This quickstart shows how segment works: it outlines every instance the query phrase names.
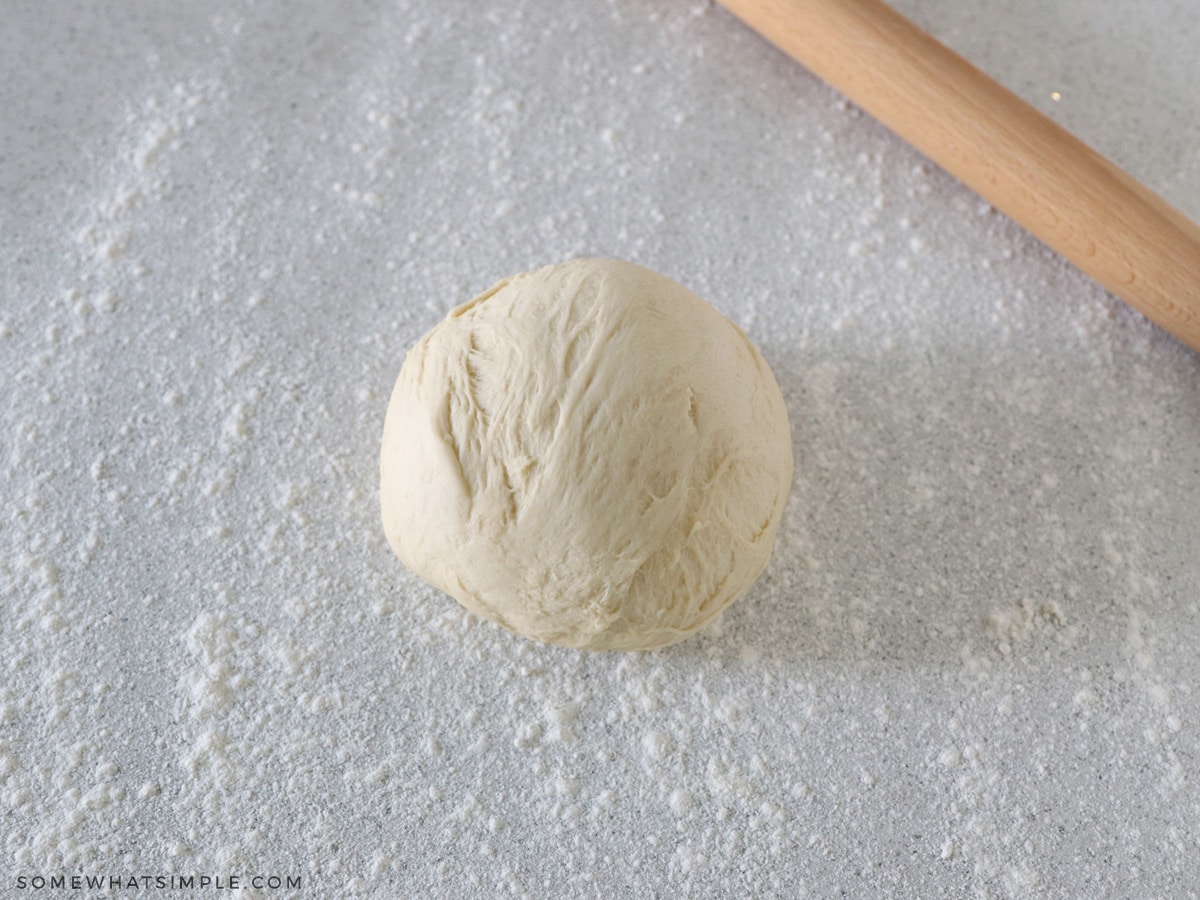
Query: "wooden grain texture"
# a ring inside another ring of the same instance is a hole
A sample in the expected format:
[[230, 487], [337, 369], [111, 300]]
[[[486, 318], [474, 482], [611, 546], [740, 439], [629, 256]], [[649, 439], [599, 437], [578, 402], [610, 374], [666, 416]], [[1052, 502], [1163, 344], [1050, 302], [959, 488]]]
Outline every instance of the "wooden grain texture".
[[721, 0], [737, 16], [1107, 288], [1193, 349], [1200, 350], [1200, 227], [1105, 158], [878, 0]]

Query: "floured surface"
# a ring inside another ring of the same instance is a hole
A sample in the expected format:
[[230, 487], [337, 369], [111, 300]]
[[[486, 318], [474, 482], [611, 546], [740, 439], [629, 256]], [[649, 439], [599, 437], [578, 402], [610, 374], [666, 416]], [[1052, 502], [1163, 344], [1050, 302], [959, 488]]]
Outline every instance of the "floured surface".
[[[355, 9], [315, 0], [165, 11], [139, 2], [105, 14], [29, 3], [1, 33], [0, 375], [4, 384], [0, 486], [8, 506], [0, 571], [0, 781], [4, 892], [24, 873], [299, 873], [311, 894], [705, 894], [1188, 895], [1200, 881], [1196, 778], [1200, 620], [1200, 363], [708, 4], [495, 5], [406, 2]], [[586, 655], [534, 645], [472, 618], [402, 570], [377, 526], [377, 451], [384, 407], [404, 350], [450, 308], [507, 274], [577, 255], [624, 257], [663, 272], [710, 300], [755, 340], [781, 383], [793, 426], [797, 476], [774, 558], [755, 588], [700, 637], [646, 656]], [[1056, 9], [915, 1], [896, 4], [1196, 216], [1200, 216], [1195, 17], [1181, 0]]]

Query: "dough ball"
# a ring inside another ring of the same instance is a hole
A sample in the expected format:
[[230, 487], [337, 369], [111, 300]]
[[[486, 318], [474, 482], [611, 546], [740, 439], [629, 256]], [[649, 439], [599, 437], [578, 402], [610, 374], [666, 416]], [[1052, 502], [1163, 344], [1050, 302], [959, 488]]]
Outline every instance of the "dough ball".
[[381, 454], [381, 500], [384, 528], [391, 547], [409, 568], [474, 612], [526, 637], [576, 648], [634, 650], [671, 644], [704, 625], [749, 587], [767, 563], [793, 474], [790, 430], [782, 395], [764, 359], [742, 331], [703, 300], [664, 276], [625, 261], [580, 259], [508, 278], [451, 312], [407, 353], [387, 410]]

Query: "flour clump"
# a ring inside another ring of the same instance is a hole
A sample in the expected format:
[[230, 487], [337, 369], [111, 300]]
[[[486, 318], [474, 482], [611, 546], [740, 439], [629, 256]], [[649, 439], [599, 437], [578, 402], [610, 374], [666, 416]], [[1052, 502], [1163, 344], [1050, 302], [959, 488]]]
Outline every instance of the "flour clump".
[[782, 395], [770, 369], [749, 339], [711, 305], [666, 277], [626, 261], [579, 259], [508, 278], [450, 313], [408, 352], [387, 409], [381, 457], [381, 498], [384, 529], [392, 549], [409, 568], [474, 612], [534, 640], [587, 649], [648, 649], [678, 641], [709, 621], [751, 585], [768, 560], [792, 478], [791, 437]]

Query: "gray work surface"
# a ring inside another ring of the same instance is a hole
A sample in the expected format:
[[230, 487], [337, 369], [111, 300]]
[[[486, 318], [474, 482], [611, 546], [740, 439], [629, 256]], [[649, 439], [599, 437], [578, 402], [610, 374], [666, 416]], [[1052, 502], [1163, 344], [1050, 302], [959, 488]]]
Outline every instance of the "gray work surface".
[[[1150, 325], [711, 3], [691, 0], [81, 2], [7, 2], [0, 32], [0, 490], [4, 505], [0, 581], [0, 895], [36, 896], [34, 879], [58, 876], [238, 878], [250, 896], [505, 897], [1187, 897], [1200, 889], [1200, 357]], [[698, 637], [650, 654], [588, 654], [537, 645], [477, 619], [406, 571], [387, 548], [377, 514], [378, 442], [390, 389], [407, 347], [449, 310], [503, 276], [576, 256], [620, 256], [666, 273], [712, 302], [755, 340], [781, 383], [795, 434], [796, 479], [770, 566], [752, 590]], [[1194, 217], [1200, 217], [1200, 24], [1193, 1], [902, 0], [897, 7]]]

